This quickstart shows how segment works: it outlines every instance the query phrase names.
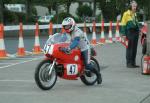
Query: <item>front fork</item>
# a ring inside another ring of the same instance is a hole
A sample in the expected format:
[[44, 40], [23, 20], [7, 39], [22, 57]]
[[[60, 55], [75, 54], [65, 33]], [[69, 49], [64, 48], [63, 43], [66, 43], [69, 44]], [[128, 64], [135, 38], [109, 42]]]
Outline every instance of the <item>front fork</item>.
[[56, 59], [54, 59], [52, 65], [49, 65], [48, 69], [49, 67], [49, 75], [51, 75], [53, 69], [56, 62]]

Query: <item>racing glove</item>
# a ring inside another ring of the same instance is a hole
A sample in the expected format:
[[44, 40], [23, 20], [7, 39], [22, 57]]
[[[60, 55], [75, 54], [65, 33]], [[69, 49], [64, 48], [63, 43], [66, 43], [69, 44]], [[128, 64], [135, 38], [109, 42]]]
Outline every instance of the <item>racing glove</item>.
[[70, 54], [71, 49], [69, 47], [67, 48], [65, 47], [61, 47], [60, 50], [61, 51], [67, 54]]

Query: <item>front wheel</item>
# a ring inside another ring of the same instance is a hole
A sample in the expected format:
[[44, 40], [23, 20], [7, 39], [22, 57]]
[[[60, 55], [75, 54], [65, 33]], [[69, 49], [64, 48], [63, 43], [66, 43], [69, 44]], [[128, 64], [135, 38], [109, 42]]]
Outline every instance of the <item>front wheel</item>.
[[52, 62], [49, 60], [44, 60], [40, 62], [35, 71], [35, 81], [39, 88], [41, 88], [43, 90], [48, 90], [52, 88], [55, 84], [57, 79], [57, 75], [55, 67], [55, 65], [53, 66], [51, 74], [49, 74], [49, 70], [52, 65]]
[[[82, 82], [86, 85], [93, 85], [97, 82], [97, 78], [96, 74], [90, 71], [88, 71], [86, 70], [84, 74], [84, 76], [83, 74], [80, 78]], [[91, 61], [91, 63], [95, 69], [99, 72], [100, 72], [100, 67], [98, 61], [93, 57], [92, 56], [90, 63]], [[101, 80], [100, 81], [102, 82], [102, 78], [100, 73], [100, 78]], [[100, 84], [101, 84], [101, 83], [100, 82]]]

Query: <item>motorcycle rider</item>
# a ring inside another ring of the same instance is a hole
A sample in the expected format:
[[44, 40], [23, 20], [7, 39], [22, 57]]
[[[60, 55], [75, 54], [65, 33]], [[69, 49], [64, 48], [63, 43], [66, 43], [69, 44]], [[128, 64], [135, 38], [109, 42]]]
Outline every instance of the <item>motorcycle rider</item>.
[[90, 63], [90, 44], [87, 38], [87, 36], [85, 36], [82, 30], [77, 27], [75, 22], [73, 18], [69, 17], [65, 18], [62, 22], [62, 25], [66, 33], [70, 34], [71, 38], [71, 42], [69, 46], [70, 47], [64, 48], [63, 49], [64, 52], [68, 52], [77, 47], [79, 47], [81, 51], [81, 54], [83, 58], [85, 66], [86, 69], [91, 71], [92, 72], [96, 74], [97, 78], [97, 84], [100, 84], [102, 82], [100, 78], [101, 78], [101, 76], [100, 72], [93, 67]]

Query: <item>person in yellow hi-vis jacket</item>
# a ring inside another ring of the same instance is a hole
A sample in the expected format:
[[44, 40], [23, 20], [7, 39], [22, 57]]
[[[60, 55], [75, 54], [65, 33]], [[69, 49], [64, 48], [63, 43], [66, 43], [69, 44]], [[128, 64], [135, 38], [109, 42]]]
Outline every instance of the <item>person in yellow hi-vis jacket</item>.
[[137, 49], [139, 34], [139, 24], [137, 18], [136, 12], [137, 8], [137, 4], [136, 1], [131, 1], [130, 6], [130, 8], [126, 11], [123, 13], [122, 21], [121, 19], [122, 28], [121, 31], [124, 36], [126, 36], [126, 37], [128, 40], [128, 48], [126, 50], [126, 59], [127, 67], [130, 68], [136, 68], [140, 66], [136, 65], [136, 59]]

